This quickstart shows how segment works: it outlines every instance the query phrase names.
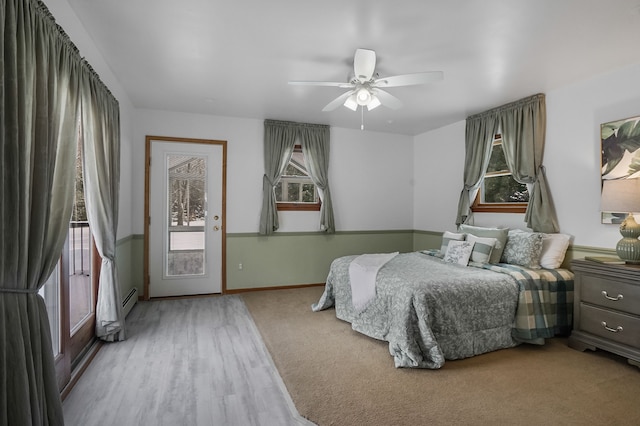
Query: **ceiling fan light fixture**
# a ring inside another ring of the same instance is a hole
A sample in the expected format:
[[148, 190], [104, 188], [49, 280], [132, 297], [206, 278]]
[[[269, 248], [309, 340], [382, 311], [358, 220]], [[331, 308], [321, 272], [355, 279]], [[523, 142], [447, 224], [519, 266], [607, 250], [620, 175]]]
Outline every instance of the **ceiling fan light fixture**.
[[290, 81], [289, 84], [302, 85], [336, 87], [349, 90], [335, 98], [324, 107], [322, 111], [332, 111], [342, 105], [353, 111], [357, 111], [358, 107], [366, 107], [370, 111], [382, 105], [394, 110], [402, 107], [402, 102], [384, 89], [396, 87], [422, 85], [444, 79], [442, 71], [432, 71], [381, 77], [376, 70], [376, 52], [368, 49], [355, 49], [353, 73], [347, 83], [326, 81]]
[[367, 108], [369, 112], [370, 111], [377, 107], [381, 105], [381, 102], [376, 95], [372, 95], [370, 102], [367, 104]]
[[356, 111], [358, 107], [358, 103], [356, 100], [356, 95], [354, 94], [345, 99], [344, 106], [352, 110], [352, 111]]
[[368, 104], [371, 100], [372, 96], [369, 90], [365, 88], [361, 88], [357, 91], [356, 96], [356, 100], [358, 104], [359, 105], [363, 106], [368, 105]]

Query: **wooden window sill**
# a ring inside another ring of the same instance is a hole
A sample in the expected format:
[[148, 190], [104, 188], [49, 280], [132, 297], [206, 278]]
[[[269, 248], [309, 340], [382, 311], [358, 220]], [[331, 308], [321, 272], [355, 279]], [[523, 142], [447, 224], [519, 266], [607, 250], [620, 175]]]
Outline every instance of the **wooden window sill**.
[[280, 211], [320, 211], [321, 205], [319, 204], [292, 203], [291, 203], [277, 203], [277, 210]]

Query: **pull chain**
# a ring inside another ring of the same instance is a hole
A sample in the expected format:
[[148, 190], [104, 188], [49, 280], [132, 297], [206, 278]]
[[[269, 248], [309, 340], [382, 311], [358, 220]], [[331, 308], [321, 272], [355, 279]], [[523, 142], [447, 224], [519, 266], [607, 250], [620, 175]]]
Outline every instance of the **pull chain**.
[[364, 106], [361, 106], [361, 130], [364, 130]]

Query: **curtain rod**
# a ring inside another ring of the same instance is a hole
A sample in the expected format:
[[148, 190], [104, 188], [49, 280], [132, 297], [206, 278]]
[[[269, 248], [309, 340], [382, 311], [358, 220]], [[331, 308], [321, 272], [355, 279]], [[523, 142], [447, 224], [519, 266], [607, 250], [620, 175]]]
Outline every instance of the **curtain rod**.
[[37, 13], [47, 20], [55, 29], [57, 33], [66, 46], [68, 46], [77, 57], [81, 64], [92, 76], [101, 87], [112, 97], [115, 102], [119, 105], [117, 98], [113, 95], [106, 84], [102, 80], [99, 75], [88, 62], [85, 57], [81, 56], [80, 50], [78, 48], [63, 28], [56, 21], [55, 17], [44, 3], [40, 0], [30, 0], [30, 4], [36, 9]]
[[471, 120], [479, 118], [484, 116], [489, 115], [502, 111], [510, 109], [521, 106], [525, 104], [537, 101], [545, 101], [545, 93], [537, 93], [539, 94], [532, 95], [503, 105], [483, 112], [472, 115], [467, 117], [467, 120]]
[[267, 125], [278, 126], [297, 127], [320, 128], [330, 128], [330, 125], [315, 124], [309, 123], [303, 123], [288, 121], [265, 119], [264, 124]]

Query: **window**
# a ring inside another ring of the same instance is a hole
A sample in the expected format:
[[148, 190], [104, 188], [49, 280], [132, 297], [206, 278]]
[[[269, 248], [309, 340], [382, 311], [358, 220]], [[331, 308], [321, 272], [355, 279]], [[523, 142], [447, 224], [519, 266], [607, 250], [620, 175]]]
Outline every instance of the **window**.
[[525, 213], [529, 199], [529, 195], [527, 185], [519, 183], [514, 179], [511, 173], [508, 169], [505, 156], [502, 145], [501, 135], [496, 135], [493, 142], [489, 164], [482, 183], [472, 207], [472, 211], [477, 212], [494, 212], [517, 213]]
[[311, 179], [306, 168], [304, 160], [304, 155], [300, 145], [296, 145], [290, 161], [285, 171], [275, 189], [276, 200], [278, 210], [296, 210], [319, 211], [321, 204], [316, 186]]

